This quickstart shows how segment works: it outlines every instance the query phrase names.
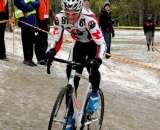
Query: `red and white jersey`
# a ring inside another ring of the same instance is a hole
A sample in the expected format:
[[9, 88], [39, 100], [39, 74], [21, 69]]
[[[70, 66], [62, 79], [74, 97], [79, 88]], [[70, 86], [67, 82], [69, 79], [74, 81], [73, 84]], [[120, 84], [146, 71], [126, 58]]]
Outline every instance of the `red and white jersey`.
[[91, 15], [86, 13], [86, 11], [83, 11], [83, 9], [78, 20], [73, 24], [69, 24], [66, 16], [65, 15], [64, 11], [62, 11], [58, 14], [57, 14], [55, 18], [54, 35], [54, 41], [53, 46], [57, 52], [60, 49], [61, 45], [63, 42], [63, 36], [64, 30], [68, 31], [71, 35], [74, 40], [79, 41], [83, 44], [90, 42], [92, 40], [94, 40], [98, 46], [97, 53], [97, 57], [102, 58], [105, 52], [105, 45], [106, 45], [101, 31], [99, 27], [98, 23], [94, 14]]

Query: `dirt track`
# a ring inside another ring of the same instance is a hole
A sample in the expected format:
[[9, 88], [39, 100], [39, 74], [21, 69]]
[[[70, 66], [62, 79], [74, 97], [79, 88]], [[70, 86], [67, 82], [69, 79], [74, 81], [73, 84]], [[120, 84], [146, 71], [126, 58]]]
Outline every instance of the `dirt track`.
[[[46, 130], [48, 124], [49, 116], [52, 106], [54, 100], [58, 91], [64, 86], [66, 80], [65, 79], [64, 71], [66, 66], [57, 64], [52, 69], [52, 75], [50, 76], [46, 74], [46, 68], [39, 66], [35, 68], [28, 67], [22, 64], [22, 58], [9, 55], [10, 62], [0, 61], [0, 130]], [[160, 80], [160, 73], [155, 70], [138, 67], [133, 64], [126, 64], [112, 60], [104, 61], [103, 65], [101, 66], [102, 78], [101, 86], [104, 92], [105, 98], [105, 114], [103, 126], [103, 130], [159, 130], [160, 128], [160, 86], [159, 88]], [[146, 52], [146, 46], [141, 43], [133, 46], [134, 42], [120, 42], [115, 39], [115, 43], [113, 43], [113, 54], [126, 56], [135, 59], [139, 62], [146, 63], [150, 63], [154, 65], [159, 67], [160, 63], [159, 57], [160, 55], [156, 52]]]

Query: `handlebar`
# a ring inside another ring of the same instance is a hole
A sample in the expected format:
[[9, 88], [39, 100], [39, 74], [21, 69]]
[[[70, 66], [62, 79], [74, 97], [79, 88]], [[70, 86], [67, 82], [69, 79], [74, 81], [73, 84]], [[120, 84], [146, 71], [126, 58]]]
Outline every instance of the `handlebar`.
[[86, 66], [88, 65], [84, 63], [83, 65], [83, 63], [79, 63], [74, 61], [70, 61], [62, 59], [56, 58], [55, 57], [51, 60], [48, 60], [47, 63], [47, 73], [50, 74], [51, 72], [50, 73], [50, 68], [52, 64], [53, 61], [57, 61], [58, 62], [67, 64], [73, 66]]

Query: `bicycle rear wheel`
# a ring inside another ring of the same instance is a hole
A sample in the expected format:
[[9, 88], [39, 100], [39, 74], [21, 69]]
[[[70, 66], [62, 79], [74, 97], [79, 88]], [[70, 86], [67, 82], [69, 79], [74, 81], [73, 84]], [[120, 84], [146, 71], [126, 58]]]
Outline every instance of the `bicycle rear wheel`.
[[66, 109], [66, 97], [67, 89], [69, 88], [65, 87], [63, 88], [62, 88], [57, 97], [52, 110], [49, 122], [48, 129], [49, 130], [64, 130], [65, 128], [65, 124], [66, 112], [67, 114]]
[[98, 94], [100, 98], [99, 105], [98, 109], [93, 113], [87, 113], [86, 110], [85, 112], [86, 108], [90, 94], [88, 94], [88, 96], [85, 106], [84, 113], [82, 120], [82, 126], [80, 130], [101, 130], [103, 120], [104, 114], [104, 97], [103, 93], [101, 89], [99, 89]]

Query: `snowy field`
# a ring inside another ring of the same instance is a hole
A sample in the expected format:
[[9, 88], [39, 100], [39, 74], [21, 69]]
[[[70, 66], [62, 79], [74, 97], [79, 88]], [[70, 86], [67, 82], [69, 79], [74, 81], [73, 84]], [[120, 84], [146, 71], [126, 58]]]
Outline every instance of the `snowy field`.
[[[160, 54], [157, 50], [148, 52], [145, 42], [145, 38], [142, 30], [116, 30], [116, 36], [113, 40], [112, 47], [112, 58], [108, 60], [104, 59], [103, 64], [100, 69], [102, 76], [101, 87], [105, 96], [105, 113], [103, 130], [160, 130], [160, 58]], [[64, 86], [66, 82], [65, 65], [61, 65], [60, 63], [55, 63], [51, 75], [46, 75], [46, 67], [40, 66], [34, 68], [26, 66], [22, 64], [23, 56], [20, 36], [20, 32], [18, 30], [13, 33], [6, 33], [6, 44], [9, 61], [0, 61], [0, 130], [47, 130], [48, 121], [53, 102], [60, 88]], [[68, 56], [68, 51], [71, 45], [71, 44], [66, 43], [58, 54], [58, 57], [65, 58]], [[160, 32], [155, 32], [155, 43], [160, 42]], [[50, 35], [49, 43], [51, 43], [53, 39]], [[135, 64], [135, 62], [140, 64], [139, 66]], [[129, 62], [129, 60], [136, 61], [134, 62]], [[35, 63], [37, 59], [34, 57]]]

